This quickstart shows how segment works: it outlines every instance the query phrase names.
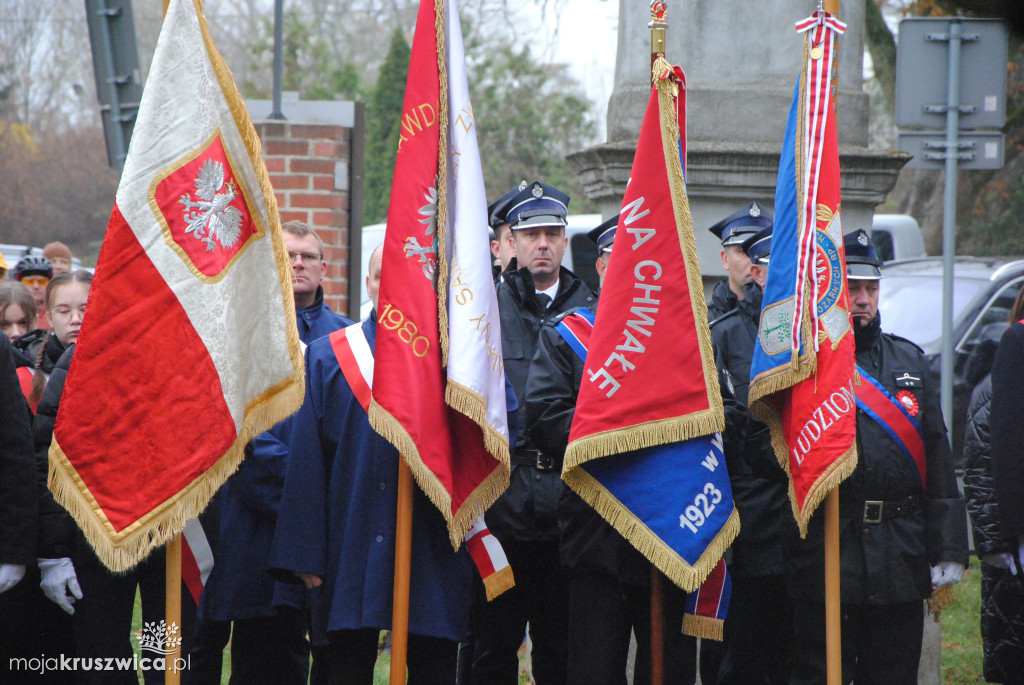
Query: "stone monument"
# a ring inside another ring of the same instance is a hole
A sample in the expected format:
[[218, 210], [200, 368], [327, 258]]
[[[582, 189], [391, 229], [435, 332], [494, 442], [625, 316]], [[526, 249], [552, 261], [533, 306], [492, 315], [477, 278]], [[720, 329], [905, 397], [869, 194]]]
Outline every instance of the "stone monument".
[[[753, 199], [772, 207], [782, 138], [801, 59], [803, 42], [793, 25], [813, 12], [817, 5], [806, 0], [777, 0], [767, 3], [731, 0], [669, 0], [667, 13], [666, 58], [685, 70], [687, 83], [688, 191], [700, 261], [706, 285], [723, 276], [718, 241], [705, 229]], [[608, 105], [608, 142], [572, 155], [568, 158], [581, 178], [587, 196], [598, 201], [604, 217], [619, 211], [650, 89], [650, 10], [648, 2], [620, 0], [617, 60], [614, 89]], [[839, 81], [838, 114], [844, 231], [870, 226], [874, 208], [884, 201], [908, 155], [868, 149], [868, 97], [862, 87], [864, 8], [862, 0], [841, 0], [839, 18], [848, 24], [839, 44]]]

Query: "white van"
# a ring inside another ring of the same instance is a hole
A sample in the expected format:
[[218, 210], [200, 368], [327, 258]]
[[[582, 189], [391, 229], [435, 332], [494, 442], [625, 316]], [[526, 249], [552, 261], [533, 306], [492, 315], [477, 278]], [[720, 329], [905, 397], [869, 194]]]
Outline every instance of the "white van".
[[912, 216], [899, 214], [877, 214], [873, 217], [871, 233], [872, 241], [880, 259], [885, 262], [897, 260], [925, 257], [926, 253], [919, 224]]

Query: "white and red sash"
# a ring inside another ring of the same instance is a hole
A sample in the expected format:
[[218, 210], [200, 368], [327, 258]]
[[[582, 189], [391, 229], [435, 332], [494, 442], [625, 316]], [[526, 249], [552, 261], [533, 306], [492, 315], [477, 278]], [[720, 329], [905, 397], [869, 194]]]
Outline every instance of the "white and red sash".
[[[369, 412], [374, 366], [374, 357], [360, 322], [329, 334], [329, 340], [342, 373], [363, 410]], [[465, 542], [484, 584], [488, 601], [514, 586], [514, 576], [500, 543], [487, 529], [482, 515], [466, 534]]]

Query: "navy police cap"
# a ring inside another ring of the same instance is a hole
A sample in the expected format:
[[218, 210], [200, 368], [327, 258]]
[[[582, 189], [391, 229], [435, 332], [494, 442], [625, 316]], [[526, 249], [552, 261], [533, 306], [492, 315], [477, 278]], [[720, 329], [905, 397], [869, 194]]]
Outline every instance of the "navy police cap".
[[566, 226], [567, 209], [570, 199], [567, 194], [549, 185], [536, 181], [514, 195], [507, 213], [506, 219], [512, 230], [544, 226]]
[[762, 229], [753, 235], [748, 235], [741, 245], [744, 252], [750, 260], [752, 264], [765, 265], [769, 264], [769, 257], [771, 249], [772, 233], [772, 227]]
[[587, 235], [596, 245], [599, 253], [611, 252], [619, 217], [618, 213], [612, 217], [587, 233]]
[[759, 202], [754, 201], [718, 222], [708, 229], [721, 240], [722, 246], [735, 245], [740, 245], [750, 234], [758, 232], [761, 228], [770, 228], [773, 224], [773, 213]]
[[520, 191], [524, 190], [528, 185], [527, 181], [524, 179], [518, 186], [512, 189], [496, 200], [488, 206], [488, 226], [495, 228], [508, 222], [506, 216], [509, 208], [512, 204], [512, 201]]
[[851, 280], [877, 280], [881, 278], [880, 266], [884, 263], [878, 257], [871, 239], [867, 231], [863, 229], [858, 229], [844, 235], [844, 245], [847, 268], [847, 278]]

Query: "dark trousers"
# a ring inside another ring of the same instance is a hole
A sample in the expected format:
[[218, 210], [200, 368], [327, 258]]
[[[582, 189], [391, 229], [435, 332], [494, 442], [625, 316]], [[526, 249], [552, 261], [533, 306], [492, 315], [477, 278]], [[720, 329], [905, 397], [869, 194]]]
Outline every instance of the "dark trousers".
[[[844, 604], [841, 609], [842, 653], [842, 678], [844, 683], [854, 682], [858, 685], [916, 685], [920, 658], [924, 616], [922, 601], [881, 605]], [[794, 637], [797, 645], [791, 684], [796, 685], [819, 685], [826, 682], [826, 654], [825, 610], [823, 602], [793, 601]]]
[[303, 611], [282, 606], [274, 616], [230, 621], [199, 620], [193, 644], [190, 685], [220, 685], [224, 649], [231, 638], [231, 685], [305, 685], [308, 678], [310, 649], [306, 636], [307, 622]]
[[[136, 590], [141, 594], [143, 633], [152, 632], [165, 618], [165, 582], [166, 564], [164, 550], [160, 548], [131, 571], [123, 574], [111, 573], [94, 555], [82, 539], [74, 565], [84, 598], [76, 602], [74, 615], [76, 655], [85, 658], [132, 658], [131, 624]], [[176, 634], [183, 639], [180, 651], [165, 659], [185, 658], [190, 652], [196, 613], [195, 603], [183, 583], [181, 607], [182, 619]], [[114, 685], [138, 685], [137, 674], [132, 671], [79, 671], [75, 676], [78, 684]], [[164, 673], [151, 668], [143, 672], [146, 685], [164, 683]], [[139, 658], [159, 658], [164, 655], [143, 649]], [[187, 669], [181, 672], [181, 684], [188, 684], [189, 673]]]
[[18, 584], [0, 595], [0, 683], [7, 683], [55, 685], [74, 682], [74, 672], [58, 670], [42, 673], [29, 671], [19, 666], [11, 667], [11, 659], [30, 659], [71, 657], [75, 655], [74, 637], [72, 624], [73, 618], [46, 597], [40, 587], [40, 572], [34, 564], [26, 566], [25, 575]]
[[[651, 681], [651, 633], [650, 588], [625, 584], [607, 575], [592, 573], [572, 577], [570, 584], [569, 632], [568, 643], [568, 684], [573, 685], [627, 685], [626, 668], [631, 632], [635, 632], [637, 644], [633, 685], [648, 685]], [[691, 685], [696, 682], [697, 640], [680, 632], [687, 594], [666, 580], [663, 585], [664, 682], [676, 685]], [[717, 662], [715, 668], [701, 678], [703, 682], [713, 685]]]
[[[375, 629], [337, 631], [330, 633], [327, 655], [330, 685], [372, 685], [374, 666], [377, 660], [380, 631]], [[408, 685], [451, 685], [455, 680], [458, 643], [447, 639], [409, 634], [407, 655]]]
[[792, 613], [784, 576], [770, 576], [758, 578], [733, 577], [730, 604], [724, 628], [725, 652], [717, 681], [718, 685], [782, 685], [789, 682], [793, 650]]
[[563, 685], [566, 681], [567, 653], [568, 582], [560, 566], [557, 541], [535, 542], [502, 541], [502, 545], [515, 575], [516, 586], [488, 603], [482, 592], [482, 583], [474, 597], [472, 622], [474, 642], [473, 682], [478, 685], [517, 685], [519, 668], [517, 652], [523, 641], [528, 622], [533, 646], [532, 651], [533, 675], [538, 685]]

